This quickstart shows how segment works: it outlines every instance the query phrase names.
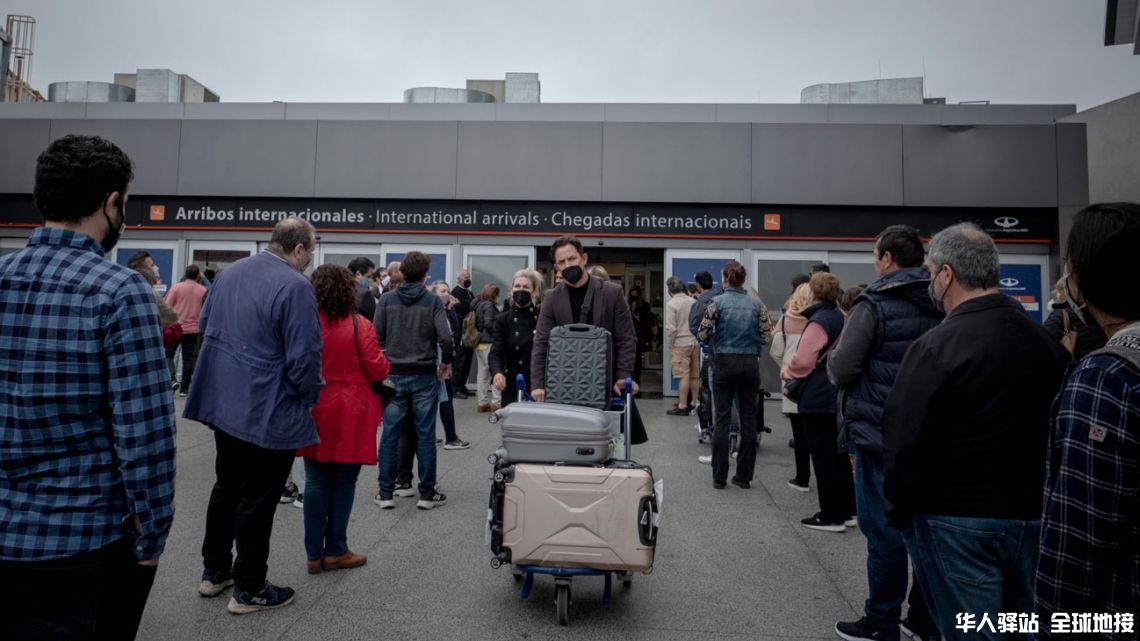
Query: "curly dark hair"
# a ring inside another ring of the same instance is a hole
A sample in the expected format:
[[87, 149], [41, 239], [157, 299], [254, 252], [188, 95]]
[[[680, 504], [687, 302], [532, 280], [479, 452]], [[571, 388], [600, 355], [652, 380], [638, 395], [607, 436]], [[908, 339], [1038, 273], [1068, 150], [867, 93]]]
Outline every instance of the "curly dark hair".
[[334, 320], [347, 317], [356, 312], [357, 308], [355, 284], [352, 274], [343, 266], [328, 264], [317, 267], [311, 277], [311, 281], [314, 286], [319, 310], [324, 312], [329, 318]]
[[38, 156], [33, 194], [34, 204], [46, 220], [66, 223], [80, 220], [100, 208], [111, 192], [120, 192], [119, 207], [133, 177], [133, 163], [121, 149], [106, 139], [96, 136], [68, 135], [54, 141]]

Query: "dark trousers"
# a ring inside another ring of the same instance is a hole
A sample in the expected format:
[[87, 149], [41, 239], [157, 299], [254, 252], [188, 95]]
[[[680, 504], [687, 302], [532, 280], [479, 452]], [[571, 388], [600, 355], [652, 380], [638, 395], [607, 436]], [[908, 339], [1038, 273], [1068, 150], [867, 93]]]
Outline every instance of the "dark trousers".
[[309, 458], [304, 458], [306, 481], [304, 501], [304, 543], [308, 560], [318, 560], [325, 556], [339, 556], [348, 552], [347, 537], [347, 526], [352, 510], [356, 484], [361, 467], [360, 463], [319, 462]]
[[842, 523], [856, 513], [853, 475], [848, 454], [839, 450], [837, 443], [838, 430], [835, 413], [828, 414], [801, 414], [804, 426], [804, 431], [816, 475], [816, 485], [822, 519], [829, 523]]
[[714, 367], [712, 392], [715, 398], [716, 413], [712, 447], [712, 462], [713, 478], [715, 482], [727, 482], [730, 448], [730, 427], [734, 400], [739, 408], [740, 429], [738, 458], [735, 479], [747, 482], [752, 481], [756, 456], [758, 415], [758, 390], [760, 386], [759, 370], [756, 355], [741, 355], [724, 354], [717, 355]]
[[126, 537], [99, 549], [60, 559], [45, 561], [0, 561], [0, 637], [8, 641], [38, 640], [131, 640], [135, 638], [157, 568], [138, 565], [132, 553], [130, 537]]
[[467, 385], [469, 380], [471, 368], [471, 362], [473, 359], [473, 349], [460, 345], [456, 345], [456, 356], [454, 368], [455, 375], [453, 378], [458, 382], [456, 389], [465, 393], [469, 393]]
[[197, 333], [184, 333], [181, 337], [178, 345], [166, 348], [166, 353], [171, 370], [172, 378], [175, 378], [174, 363], [174, 358], [178, 348], [182, 348], [182, 377], [180, 387], [181, 392], [188, 392], [189, 390], [201, 342], [201, 335]]
[[712, 428], [712, 394], [709, 382], [709, 372], [711, 357], [706, 356], [701, 359], [700, 374], [700, 386], [698, 398], [699, 402], [697, 413], [698, 420], [700, 427], [703, 432], [709, 432]]
[[[243, 591], [258, 592], [266, 581], [267, 565], [274, 514], [296, 454], [296, 450], [276, 450], [266, 449], [233, 437], [220, 430], [214, 430], [217, 451], [215, 466], [217, 479], [211, 494], [207, 514], [205, 535], [202, 547], [203, 563], [206, 569], [221, 572], [232, 571], [236, 585]], [[236, 542], [236, 561], [230, 554]]]
[[458, 439], [456, 428], [453, 402], [455, 391], [451, 379], [449, 378], [444, 381], [447, 397], [446, 401], [441, 400], [439, 404], [439, 415], [445, 434], [445, 442], [449, 443]]
[[788, 414], [792, 430], [794, 444], [795, 474], [795, 483], [802, 486], [809, 486], [810, 476], [810, 452], [808, 448], [808, 442], [804, 430], [803, 418], [798, 413]]

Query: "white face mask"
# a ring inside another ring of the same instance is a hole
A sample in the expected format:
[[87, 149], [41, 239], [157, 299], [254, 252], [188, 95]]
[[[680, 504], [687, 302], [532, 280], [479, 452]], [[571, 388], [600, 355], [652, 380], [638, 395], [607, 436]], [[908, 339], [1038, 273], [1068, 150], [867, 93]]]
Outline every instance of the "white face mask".
[[1078, 305], [1072, 295], [1069, 283], [1070, 274], [1065, 273], [1063, 277], [1063, 292], [1068, 308], [1074, 312], [1082, 325], [1088, 325], [1084, 313], [1085, 304]]

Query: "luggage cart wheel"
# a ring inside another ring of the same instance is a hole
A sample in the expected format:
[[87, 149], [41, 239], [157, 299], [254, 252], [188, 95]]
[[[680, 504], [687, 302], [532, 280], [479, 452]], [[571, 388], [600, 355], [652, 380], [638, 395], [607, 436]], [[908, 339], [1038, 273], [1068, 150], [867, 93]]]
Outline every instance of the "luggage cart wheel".
[[569, 621], [570, 586], [566, 583], [561, 585], [556, 585], [556, 595], [557, 617], [559, 625], [567, 626]]
[[524, 573], [520, 571], [512, 569], [512, 574], [513, 578], [516, 583], [522, 582], [524, 578]]
[[632, 579], [627, 578], [622, 580], [622, 584], [624, 588], [629, 589], [632, 587]]

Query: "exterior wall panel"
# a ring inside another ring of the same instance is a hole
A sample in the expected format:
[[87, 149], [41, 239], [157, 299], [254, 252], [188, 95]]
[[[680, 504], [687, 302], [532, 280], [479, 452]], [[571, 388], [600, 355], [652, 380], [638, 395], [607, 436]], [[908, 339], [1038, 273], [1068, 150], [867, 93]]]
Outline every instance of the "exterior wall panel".
[[604, 126], [604, 139], [602, 199], [612, 201], [737, 203], [749, 202], [751, 191], [751, 167], [750, 124], [662, 123], [619, 123], [607, 122]]
[[179, 162], [178, 194], [226, 196], [253, 195], [287, 197], [308, 197], [314, 194], [317, 122], [311, 121], [253, 121], [185, 120], [182, 124], [182, 134]]

